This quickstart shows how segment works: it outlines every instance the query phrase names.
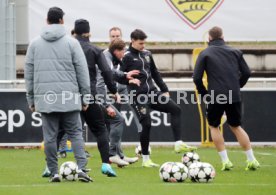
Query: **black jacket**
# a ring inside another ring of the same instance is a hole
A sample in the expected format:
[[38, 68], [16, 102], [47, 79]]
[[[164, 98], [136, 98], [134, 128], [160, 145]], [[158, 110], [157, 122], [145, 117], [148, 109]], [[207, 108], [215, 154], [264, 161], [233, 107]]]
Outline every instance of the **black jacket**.
[[140, 86], [137, 86], [133, 84], [129, 84], [128, 87], [128, 91], [132, 90], [136, 91], [136, 94], [148, 94], [152, 91], [157, 91], [157, 89], [154, 84], [153, 79], [162, 92], [168, 92], [168, 88], [166, 84], [164, 82], [154, 62], [151, 52], [146, 50], [142, 51], [139, 51], [135, 49], [130, 45], [122, 61], [122, 66], [121, 64], [120, 70], [124, 72], [128, 72], [132, 70], [137, 70], [141, 71], [139, 75], [135, 76], [135, 78], [139, 79], [141, 82]]
[[96, 64], [97, 64], [99, 68], [104, 79], [105, 84], [106, 84], [109, 91], [114, 95], [117, 91], [116, 83], [113, 80], [113, 74], [111, 69], [108, 65], [104, 55], [101, 49], [95, 46], [90, 43], [89, 38], [82, 37], [80, 36], [76, 36], [77, 40], [79, 41], [82, 48], [86, 57], [87, 63], [88, 65], [90, 78], [91, 92], [92, 95], [97, 95], [96, 86], [97, 81], [96, 78], [97, 73], [96, 68]]
[[[225, 41], [221, 39], [217, 39], [210, 42], [208, 48], [201, 52], [197, 59], [193, 76], [194, 83], [196, 84], [197, 89], [200, 94], [204, 95], [208, 93], [210, 94], [213, 89], [215, 97], [220, 94], [229, 95], [229, 90], [232, 90], [232, 101], [235, 102], [241, 101], [240, 89], [246, 84], [250, 76], [250, 71], [248, 66], [244, 59], [241, 51], [230, 47], [225, 45]], [[208, 92], [203, 84], [202, 79], [204, 71], [206, 71], [208, 84]]]

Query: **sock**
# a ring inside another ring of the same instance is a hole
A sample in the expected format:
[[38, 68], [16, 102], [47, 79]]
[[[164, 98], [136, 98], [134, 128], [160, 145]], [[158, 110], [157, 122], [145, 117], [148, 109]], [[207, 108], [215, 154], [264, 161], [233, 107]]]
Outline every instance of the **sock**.
[[228, 151], [224, 150], [220, 152], [218, 152], [221, 158], [222, 162], [225, 162], [229, 160], [227, 153], [227, 152]]
[[253, 150], [251, 149], [246, 151], [245, 151], [247, 158], [248, 161], [252, 161], [255, 160], [255, 155], [254, 157]]
[[148, 161], [150, 159], [149, 156], [150, 155], [142, 155], [143, 161], [144, 162]]

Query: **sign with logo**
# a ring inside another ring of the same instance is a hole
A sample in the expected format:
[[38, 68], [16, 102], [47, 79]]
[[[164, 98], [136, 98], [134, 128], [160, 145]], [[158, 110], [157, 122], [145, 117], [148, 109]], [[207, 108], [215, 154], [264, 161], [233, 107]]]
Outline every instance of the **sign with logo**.
[[[79, 1], [58, 0], [49, 0], [45, 1], [39, 0], [28, 1], [28, 10], [26, 10], [29, 16], [28, 21], [24, 22], [22, 18], [18, 18], [17, 22], [27, 28], [29, 33], [29, 41], [40, 35], [41, 31], [46, 24], [45, 19], [48, 9], [54, 5], [62, 8], [66, 14], [64, 15], [65, 27], [68, 34], [74, 27], [75, 19], [84, 18], [90, 22], [92, 37], [91, 42], [108, 42], [109, 38], [108, 34], [109, 30], [114, 24], [122, 29], [122, 38], [126, 41], [130, 41], [130, 35], [133, 30], [138, 28], [144, 31], [148, 36], [147, 41], [154, 42], [202, 42], [205, 33], [214, 26], [219, 26], [223, 28], [226, 41], [276, 41], [276, 25], [272, 25], [276, 17], [276, 1], [270, 0], [192, 0], [115, 0], [106, 0], [102, 1], [96, 0], [82, 0], [80, 5]], [[18, 40], [23, 39], [19, 37], [26, 35], [18, 31]], [[111, 10], [110, 7], [117, 8]], [[86, 9], [82, 8], [84, 4]]]
[[211, 15], [214, 14], [223, 2], [223, 0], [166, 0], [175, 13], [191, 27], [194, 29], [198, 28], [201, 25], [207, 20], [208, 20]]

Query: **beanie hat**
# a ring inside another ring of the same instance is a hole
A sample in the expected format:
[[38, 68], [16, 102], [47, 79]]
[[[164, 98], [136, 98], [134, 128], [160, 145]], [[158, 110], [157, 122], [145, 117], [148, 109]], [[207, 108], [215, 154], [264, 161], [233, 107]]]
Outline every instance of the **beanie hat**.
[[74, 30], [77, 35], [82, 35], [80, 34], [88, 33], [90, 32], [90, 28], [89, 23], [87, 20], [83, 19], [79, 19], [75, 21], [75, 25]]

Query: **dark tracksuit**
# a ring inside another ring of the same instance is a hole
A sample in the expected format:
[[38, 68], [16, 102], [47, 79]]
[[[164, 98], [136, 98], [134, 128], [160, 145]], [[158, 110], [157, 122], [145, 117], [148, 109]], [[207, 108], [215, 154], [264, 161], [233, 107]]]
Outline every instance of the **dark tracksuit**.
[[[79, 41], [82, 48], [86, 57], [87, 62], [89, 70], [91, 90], [91, 94], [95, 97], [97, 93], [96, 90], [96, 81], [97, 83], [96, 76], [97, 73], [96, 68], [97, 64], [99, 68], [102, 72], [102, 75], [109, 91], [113, 94], [117, 93], [117, 89], [116, 85], [113, 80], [113, 74], [111, 68], [107, 64], [104, 54], [103, 55], [102, 50], [95, 46], [90, 43], [89, 38], [85, 38], [80, 36], [76, 36], [77, 40]], [[94, 101], [89, 104], [88, 110], [82, 113], [84, 118], [89, 128], [94, 135], [97, 139], [97, 143], [101, 156], [102, 162], [109, 163], [109, 147], [108, 134], [107, 129], [105, 123], [105, 115], [104, 117], [105, 108], [100, 104]]]
[[[213, 90], [215, 98], [221, 94], [229, 97], [230, 94], [229, 91], [232, 91], [232, 102], [230, 106], [229, 102], [229, 98], [227, 104], [219, 104], [216, 102], [213, 104], [209, 104], [207, 110], [207, 115], [209, 124], [215, 127], [219, 125], [221, 116], [225, 110], [227, 116], [228, 122], [231, 126], [239, 126], [241, 123], [241, 95], [240, 90], [247, 82], [250, 76], [250, 71], [248, 66], [244, 59], [241, 51], [230, 47], [225, 44], [224, 40], [220, 39], [217, 39], [209, 42], [209, 47], [200, 53], [196, 62], [193, 78], [195, 84], [199, 93], [203, 96], [207, 94], [211, 94]], [[206, 71], [208, 84], [208, 91], [203, 84], [202, 79], [204, 71]]]
[[[130, 45], [123, 59], [122, 65], [120, 69], [125, 72], [128, 72], [132, 70], [139, 70], [140, 74], [134, 77], [141, 81], [140, 87], [132, 84], [128, 85], [128, 89], [130, 94], [135, 93], [134, 101], [130, 102], [135, 111], [136, 112], [142, 126], [142, 131], [140, 134], [140, 139], [142, 150], [142, 155], [148, 155], [148, 149], [150, 138], [151, 121], [150, 112], [151, 109], [172, 114], [171, 115], [171, 121], [174, 138], [176, 141], [181, 139], [181, 108], [171, 99], [162, 95], [162, 93], [168, 92], [168, 87], [164, 82], [154, 62], [151, 52], [146, 50], [142, 51], [139, 51], [135, 49]], [[148, 95], [151, 93], [157, 94], [154, 99], [154, 104], [150, 101], [144, 102], [141, 97], [142, 101], [138, 102], [139, 98], [137, 97], [142, 94]], [[157, 100], [159, 96], [165, 104], [160, 104]], [[153, 82], [153, 79], [157, 85], [161, 91], [158, 91]]]

